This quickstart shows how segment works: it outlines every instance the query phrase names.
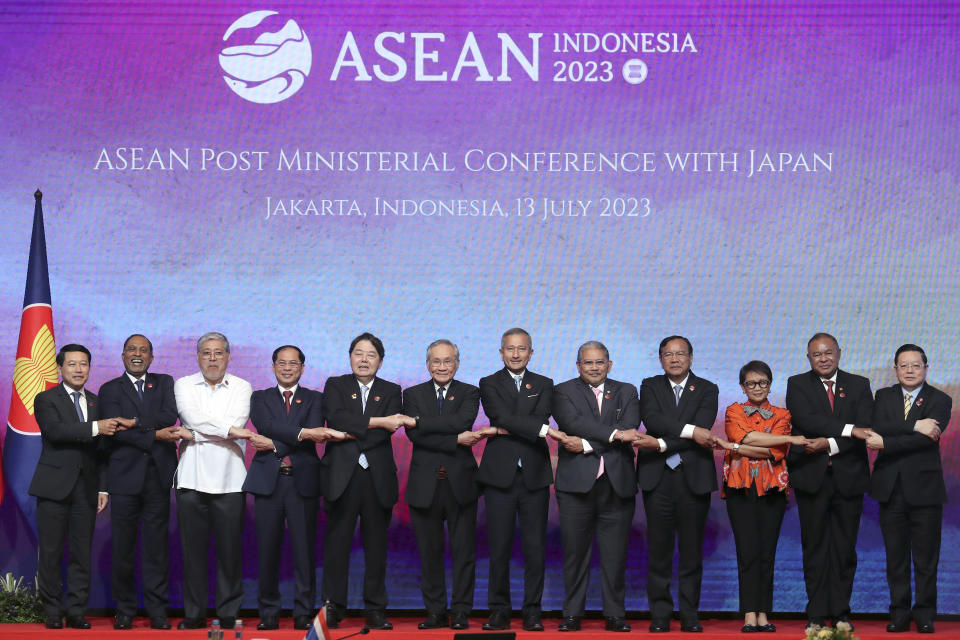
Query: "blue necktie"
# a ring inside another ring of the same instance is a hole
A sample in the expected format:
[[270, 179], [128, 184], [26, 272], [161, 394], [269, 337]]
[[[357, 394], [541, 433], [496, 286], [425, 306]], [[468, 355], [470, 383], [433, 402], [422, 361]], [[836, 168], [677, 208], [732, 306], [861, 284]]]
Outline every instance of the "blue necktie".
[[520, 391], [522, 379], [522, 376], [514, 376], [516, 385], [517, 391]]
[[81, 393], [76, 391], [71, 393], [74, 399], [75, 408], [78, 416], [81, 422], [85, 422], [85, 417], [82, 409], [80, 403], [80, 399]]
[[136, 386], [139, 399], [142, 401], [143, 397], [143, 380], [137, 380], [135, 383]]
[[442, 414], [442, 410], [444, 402], [444, 387], [439, 387], [437, 395], [438, 413]]
[[[666, 459], [667, 466], [671, 469], [676, 469], [682, 462], [681, 456], [677, 453], [674, 453]], [[679, 403], [682, 387], [676, 384], [673, 388], [675, 396], [675, 402], [678, 406]]]

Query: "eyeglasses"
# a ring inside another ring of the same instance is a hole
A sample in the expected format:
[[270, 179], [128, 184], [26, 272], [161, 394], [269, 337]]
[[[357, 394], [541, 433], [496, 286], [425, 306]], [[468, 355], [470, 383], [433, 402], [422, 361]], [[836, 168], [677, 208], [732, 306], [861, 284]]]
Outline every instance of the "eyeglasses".
[[434, 368], [442, 366], [448, 368], [452, 366], [456, 363], [456, 359], [442, 359], [444, 360], [436, 359], [432, 359], [428, 361], [429, 366]]
[[681, 358], [685, 358], [690, 354], [686, 351], [677, 351], [673, 352], [661, 352], [660, 357], [664, 359], [669, 359], [674, 357]]
[[920, 363], [902, 363], [897, 365], [896, 364], [896, 368], [902, 371], [916, 370], [920, 370], [925, 369], [927, 365]]
[[765, 389], [770, 386], [770, 380], [761, 380], [757, 381], [751, 380], [743, 382], [743, 386], [748, 389], [757, 389], [755, 388]]
[[203, 351], [200, 355], [204, 358], [210, 360], [218, 360], [222, 358], [226, 355], [226, 351], [221, 351]]

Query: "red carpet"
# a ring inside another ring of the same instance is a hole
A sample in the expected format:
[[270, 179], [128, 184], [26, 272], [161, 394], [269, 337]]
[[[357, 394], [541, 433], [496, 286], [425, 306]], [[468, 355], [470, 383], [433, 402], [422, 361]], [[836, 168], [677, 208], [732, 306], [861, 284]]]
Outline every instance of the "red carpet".
[[[148, 619], [136, 618], [132, 631], [114, 631], [112, 618], [88, 618], [92, 624], [92, 630], [74, 630], [50, 631], [40, 624], [0, 624], [0, 638], [36, 640], [66, 637], [87, 640], [119, 640], [143, 637], [160, 639], [166, 636], [185, 639], [206, 640], [206, 630], [172, 631], [150, 630]], [[652, 634], [648, 632], [649, 619], [629, 620], [634, 633], [621, 637], [628, 638], [637, 635], [664, 640], [707, 638], [755, 638], [759, 640], [781, 638], [803, 639], [804, 620], [774, 620], [778, 628], [777, 634], [744, 634], [740, 633], [741, 621], [703, 619], [705, 633], [699, 636], [680, 632], [678, 620], [673, 622], [671, 633]], [[615, 640], [620, 635], [604, 631], [602, 620], [583, 620], [583, 630], [578, 633], [558, 633], [559, 618], [544, 618], [546, 631], [542, 633], [522, 632], [519, 619], [514, 618], [511, 631], [524, 640]], [[393, 631], [372, 631], [366, 636], [370, 640], [451, 640], [455, 632], [449, 629], [421, 631], [416, 628], [421, 618], [392, 616], [391, 620], [395, 627]], [[256, 628], [257, 618], [245, 619], [244, 640], [301, 640], [305, 632], [293, 630], [291, 618], [282, 619], [280, 631], [258, 632]], [[885, 620], [854, 620], [857, 636], [862, 640], [898, 640], [912, 638], [931, 638], [914, 632], [895, 634], [885, 633]], [[937, 631], [933, 638], [960, 638], [960, 621], [941, 621], [936, 623]], [[340, 629], [331, 630], [334, 640], [361, 630], [362, 618], [352, 618], [343, 622]], [[474, 617], [466, 633], [483, 633], [480, 626], [486, 618]], [[233, 631], [224, 630], [224, 640], [234, 640]]]

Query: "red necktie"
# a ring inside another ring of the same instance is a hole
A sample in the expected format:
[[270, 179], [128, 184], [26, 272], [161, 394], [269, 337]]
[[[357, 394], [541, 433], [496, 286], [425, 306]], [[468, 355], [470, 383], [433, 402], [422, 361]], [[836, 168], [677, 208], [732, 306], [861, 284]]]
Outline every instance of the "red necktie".
[[834, 404], [835, 398], [833, 390], [834, 381], [830, 380], [824, 380], [822, 384], [826, 385], [827, 394], [831, 410], [832, 412], [834, 409]]
[[[602, 411], [602, 391], [597, 387], [593, 387], [592, 389], [596, 397], [598, 409]], [[596, 478], [599, 479], [603, 475], [605, 466], [604, 464], [604, 460], [601, 453], [600, 458], [600, 463], [597, 474]]]
[[[283, 394], [285, 405], [286, 413], [289, 414], [290, 410], [290, 400], [292, 395], [292, 391], [288, 390], [284, 390]], [[832, 405], [832, 398], [831, 403]]]

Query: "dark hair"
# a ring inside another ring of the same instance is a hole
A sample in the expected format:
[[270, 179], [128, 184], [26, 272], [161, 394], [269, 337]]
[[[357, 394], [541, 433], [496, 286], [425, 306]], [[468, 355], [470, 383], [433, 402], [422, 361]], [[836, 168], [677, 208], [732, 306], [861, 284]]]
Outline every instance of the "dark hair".
[[746, 375], [751, 372], [760, 374], [767, 377], [768, 381], [773, 382], [773, 375], [771, 369], [765, 362], [757, 360], [753, 360], [744, 365], [740, 370], [739, 375], [739, 383], [742, 385], [745, 381]]
[[371, 342], [378, 354], [381, 360], [385, 357], [385, 352], [383, 344], [381, 340], [370, 332], [364, 332], [354, 338], [350, 344], [348, 354], [351, 354], [354, 349], [359, 342], [365, 340]]
[[305, 356], [301, 349], [297, 346], [288, 344], [278, 347], [273, 351], [272, 358], [272, 362], [276, 364], [279, 352], [285, 349], [293, 349], [297, 351], [299, 358], [300, 364], [305, 363]]
[[673, 335], [665, 338], [660, 342], [658, 352], [658, 356], [662, 354], [663, 350], [668, 343], [674, 340], [682, 340], [686, 343], [688, 350], [688, 355], [693, 355], [693, 348], [691, 343], [686, 337], [677, 335]]
[[808, 341], [807, 345], [808, 349], [811, 344], [815, 341], [822, 339], [828, 339], [832, 340], [839, 349], [839, 343], [837, 339], [832, 335], [828, 333], [824, 332], [818, 332], [813, 335]]
[[149, 345], [151, 356], [153, 352], [153, 346], [151, 340], [142, 334], [136, 333], [132, 334], [125, 339], [122, 349], [125, 350], [127, 345], [132, 338], [136, 337], [140, 337], [147, 341], [148, 345]]
[[82, 352], [87, 356], [88, 364], [92, 361], [90, 351], [85, 346], [78, 344], [67, 344], [60, 349], [56, 356], [56, 360], [57, 366], [63, 366], [65, 359], [65, 354], [69, 352]]
[[521, 335], [526, 336], [532, 347], [532, 338], [528, 332], [522, 328], [518, 327], [514, 327], [507, 330], [502, 334], [501, 341], [501, 349], [506, 339], [506, 338], [512, 335]]
[[900, 355], [905, 352], [917, 352], [921, 354], [922, 360], [924, 365], [928, 365], [927, 357], [923, 349], [917, 345], [908, 343], [899, 347], [895, 353], [894, 364], [897, 364]]

